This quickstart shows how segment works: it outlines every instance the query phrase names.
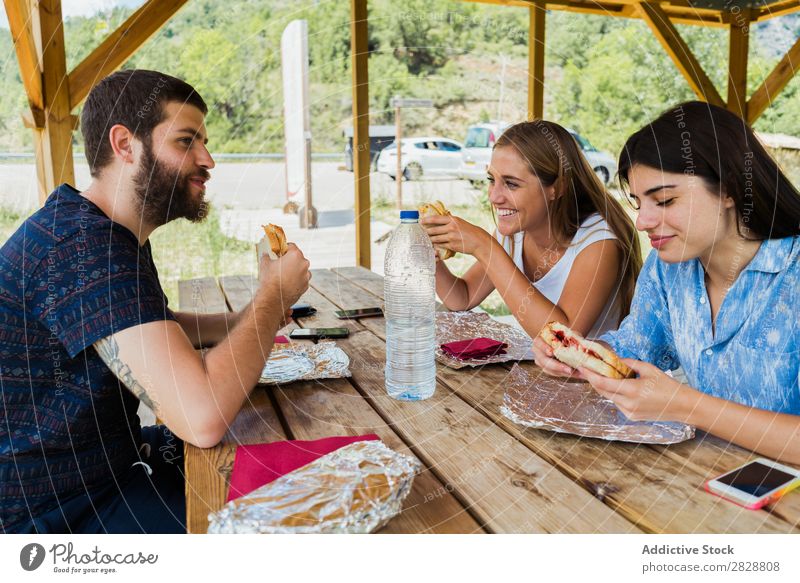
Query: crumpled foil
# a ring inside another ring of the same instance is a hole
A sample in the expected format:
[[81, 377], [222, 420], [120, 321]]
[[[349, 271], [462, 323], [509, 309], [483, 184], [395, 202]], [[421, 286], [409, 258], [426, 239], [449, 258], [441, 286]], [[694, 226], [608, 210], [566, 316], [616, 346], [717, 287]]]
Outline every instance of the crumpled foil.
[[376, 439], [353, 443], [324, 456], [242, 497], [227, 503], [222, 509], [209, 515], [209, 533], [223, 534], [236, 533], [256, 534], [261, 533], [370, 533], [382, 527], [401, 510], [403, 501], [410, 491], [415, 474], [421, 470], [421, 464], [412, 457], [395, 452]]
[[259, 380], [259, 384], [279, 384], [302, 380], [308, 380], [351, 377], [349, 368], [350, 360], [346, 353], [332, 341], [322, 341], [315, 345], [297, 344], [275, 344]]
[[[436, 312], [436, 337], [437, 341], [436, 360], [440, 363], [454, 369], [458, 369], [468, 366], [480, 366], [486, 364], [535, 359], [532, 352], [532, 340], [522, 331], [512, 326], [496, 321], [488, 314], [480, 312], [464, 311], [460, 312]], [[505, 353], [478, 359], [458, 359], [445, 354], [442, 350], [440, 344], [475, 338], [485, 337], [506, 343], [507, 347]]]
[[612, 402], [599, 394], [585, 381], [550, 376], [538, 369], [532, 374], [515, 364], [510, 373], [501, 411], [505, 417], [520, 425], [599, 439], [652, 444], [674, 444], [694, 438], [695, 432], [694, 427], [679, 423], [658, 421], [650, 422], [629, 420]]

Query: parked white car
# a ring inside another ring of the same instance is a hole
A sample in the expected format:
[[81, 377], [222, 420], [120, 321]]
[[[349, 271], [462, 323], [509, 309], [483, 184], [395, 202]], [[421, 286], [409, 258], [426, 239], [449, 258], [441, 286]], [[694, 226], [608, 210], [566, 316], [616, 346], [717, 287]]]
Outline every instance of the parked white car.
[[[462, 164], [458, 176], [469, 181], [478, 188], [487, 178], [487, 172], [493, 146], [502, 133], [510, 125], [508, 122], [496, 121], [487, 123], [476, 124], [468, 128], [467, 135], [462, 153]], [[617, 165], [613, 156], [608, 153], [599, 151], [585, 138], [573, 130], [567, 129], [576, 141], [595, 172], [604, 184], [609, 184], [617, 171]]]
[[469, 126], [462, 151], [462, 162], [458, 177], [470, 181], [474, 187], [480, 187], [487, 179], [487, 171], [493, 146], [502, 133], [511, 124], [503, 121], [496, 121]]
[[[424, 176], [438, 176], [449, 175], [457, 178], [462, 161], [462, 144], [448, 138], [433, 136], [435, 137], [424, 137], [406, 138], [401, 140], [402, 147], [401, 152], [402, 176], [407, 180], [417, 180]], [[378, 171], [387, 174], [396, 180], [397, 168], [397, 154], [396, 143], [392, 143], [382, 150], [378, 158], [377, 165]]]

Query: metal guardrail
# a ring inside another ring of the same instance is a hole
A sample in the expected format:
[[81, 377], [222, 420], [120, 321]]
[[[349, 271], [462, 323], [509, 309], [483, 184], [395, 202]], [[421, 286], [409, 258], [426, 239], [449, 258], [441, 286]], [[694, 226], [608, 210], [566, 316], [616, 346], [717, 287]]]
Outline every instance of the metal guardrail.
[[[270, 161], [283, 160], [286, 156], [282, 153], [212, 153], [212, 157], [217, 161], [232, 160], [261, 160]], [[35, 153], [31, 152], [0, 152], [0, 161], [5, 160], [26, 160], [35, 161]], [[312, 153], [312, 160], [340, 160], [344, 163], [344, 153], [335, 152], [333, 153]], [[85, 154], [82, 152], [77, 152], [73, 155], [75, 159], [85, 159]]]

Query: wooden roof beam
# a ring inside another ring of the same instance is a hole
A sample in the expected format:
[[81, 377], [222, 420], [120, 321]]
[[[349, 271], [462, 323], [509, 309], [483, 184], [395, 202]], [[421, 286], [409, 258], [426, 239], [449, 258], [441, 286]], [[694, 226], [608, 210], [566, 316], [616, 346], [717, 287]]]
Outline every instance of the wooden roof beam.
[[100, 80], [115, 71], [122, 65], [189, 0], [149, 0], [132, 14], [119, 28], [113, 32], [80, 63], [69, 74], [71, 97], [70, 106], [74, 109], [84, 100], [93, 86]]
[[[548, 10], [564, 11], [598, 15], [621, 18], [642, 18], [637, 5], [642, 0], [602, 0], [589, 2], [584, 0], [463, 0], [478, 3], [500, 6], [529, 7], [533, 5], [542, 5]], [[662, 5], [663, 10], [667, 13], [673, 23], [706, 26], [721, 27], [726, 26], [725, 17], [719, 10], [692, 7], [687, 1], [676, 0], [668, 5]], [[799, 2], [800, 0], [790, 0]]]
[[709, 78], [686, 43], [682, 38], [671, 21], [659, 5], [640, 1], [639, 6], [642, 16], [675, 64], [686, 79], [691, 88], [700, 99], [721, 107], [725, 107], [725, 103]]
[[796, 12], [800, 9], [800, 0], [784, 0], [784, 1], [774, 3], [759, 9], [752, 9], [754, 13], [753, 18], [754, 21], [762, 21]]
[[42, 82], [42, 69], [32, 29], [31, 14], [29, 9], [28, 0], [4, 0], [5, 7], [19, 65], [22, 80], [32, 112], [32, 119], [39, 119], [43, 117], [44, 105]]
[[753, 94], [747, 104], [747, 122], [752, 125], [767, 108], [797, 72], [800, 67], [800, 37], [779, 62]]

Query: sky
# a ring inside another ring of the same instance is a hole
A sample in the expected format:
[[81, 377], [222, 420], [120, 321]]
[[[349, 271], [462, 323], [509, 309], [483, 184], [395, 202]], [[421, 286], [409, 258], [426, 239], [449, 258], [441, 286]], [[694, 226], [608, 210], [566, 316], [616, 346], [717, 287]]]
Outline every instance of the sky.
[[[136, 7], [144, 3], [144, 0], [62, 0], [62, 12], [65, 18], [73, 16], [88, 16], [96, 13], [101, 10], [112, 8], [116, 6], [131, 6]], [[0, 2], [0, 27], [4, 28], [8, 28], [7, 20], [4, 5]]]

